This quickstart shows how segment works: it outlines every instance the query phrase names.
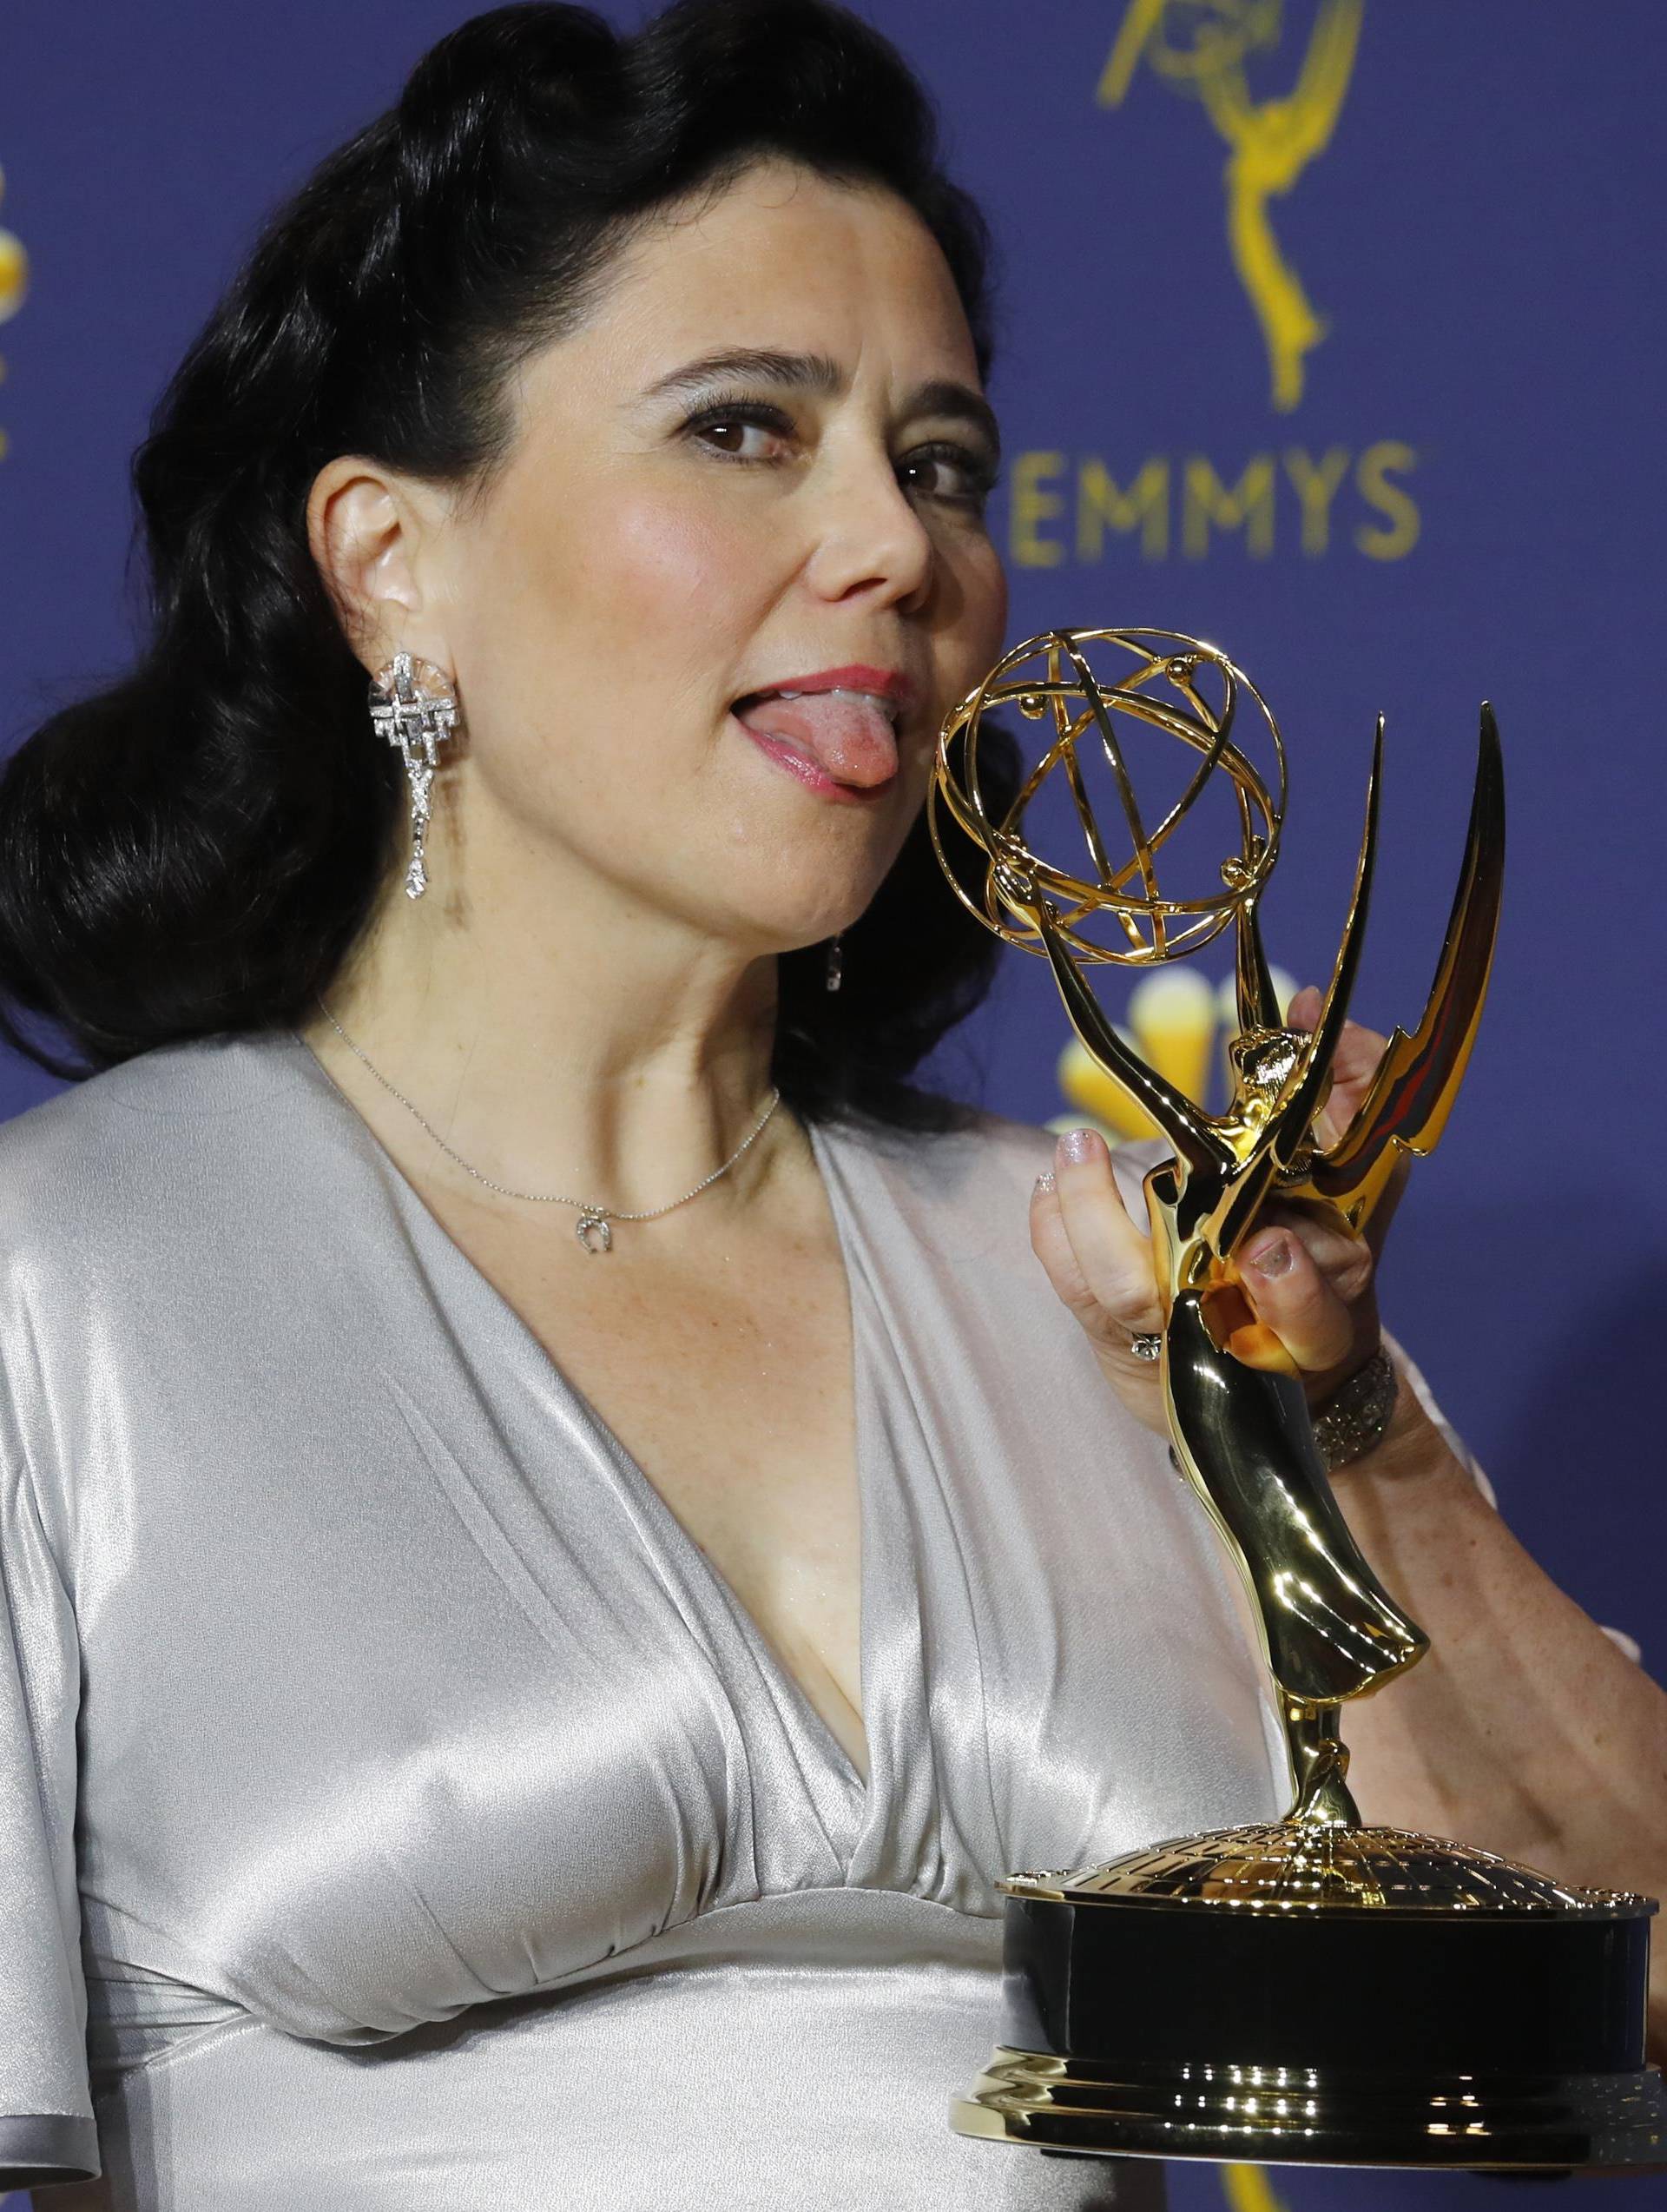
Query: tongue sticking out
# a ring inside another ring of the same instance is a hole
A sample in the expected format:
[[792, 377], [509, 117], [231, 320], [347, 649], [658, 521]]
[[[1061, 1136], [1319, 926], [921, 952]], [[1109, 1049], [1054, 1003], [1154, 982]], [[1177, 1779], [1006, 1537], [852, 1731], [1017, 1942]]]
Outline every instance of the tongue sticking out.
[[896, 773], [899, 759], [891, 720], [873, 700], [846, 692], [829, 692], [794, 697], [768, 696], [736, 710], [737, 718], [754, 733], [778, 739], [806, 756], [835, 781], [866, 788], [883, 783]]

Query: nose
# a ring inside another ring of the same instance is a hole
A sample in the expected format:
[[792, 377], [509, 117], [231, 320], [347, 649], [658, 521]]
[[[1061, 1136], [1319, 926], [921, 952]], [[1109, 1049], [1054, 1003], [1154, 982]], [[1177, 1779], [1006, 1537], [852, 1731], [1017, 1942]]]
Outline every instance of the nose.
[[832, 604], [864, 597], [876, 605], [907, 613], [918, 611], [929, 598], [933, 579], [936, 547], [926, 522], [899, 484], [889, 454], [866, 454], [847, 459], [822, 484], [814, 550], [807, 567], [808, 582], [815, 591]]

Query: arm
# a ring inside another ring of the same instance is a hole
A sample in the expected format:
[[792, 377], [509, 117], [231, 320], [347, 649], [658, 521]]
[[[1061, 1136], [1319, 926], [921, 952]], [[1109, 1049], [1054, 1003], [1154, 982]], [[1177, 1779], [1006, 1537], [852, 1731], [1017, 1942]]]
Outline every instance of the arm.
[[74, 1838], [78, 1777], [76, 1745], [80, 1656], [74, 1612], [24, 1469], [11, 1456], [11, 1408], [0, 1377], [0, 2192], [97, 2175], [99, 2161], [84, 2041], [86, 2014]]
[[[1667, 1694], [1533, 1562], [1473, 1480], [1406, 1382], [1383, 1443], [1334, 1476], [1334, 1489], [1362, 1550], [1433, 1638], [1433, 1650], [1419, 1666], [1378, 1694], [1353, 1701], [1344, 1713], [1353, 1786], [1364, 1819], [1459, 1838], [1578, 1885], [1633, 1890], [1667, 1898]], [[1667, 2048], [1667, 1945], [1654, 1943], [1650, 2022], [1657, 2055]]]

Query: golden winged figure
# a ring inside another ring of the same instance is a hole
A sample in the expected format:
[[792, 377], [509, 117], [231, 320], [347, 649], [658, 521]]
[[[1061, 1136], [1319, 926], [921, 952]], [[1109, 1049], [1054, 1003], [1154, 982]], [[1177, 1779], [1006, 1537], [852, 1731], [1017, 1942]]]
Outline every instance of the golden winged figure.
[[[1316, 1817], [1351, 1819], [1334, 1711], [1416, 1661], [1428, 1644], [1361, 1555], [1334, 1500], [1315, 1441], [1303, 1387], [1289, 1362], [1268, 1357], [1238, 1274], [1235, 1252], [1269, 1199], [1325, 1209], [1352, 1234], [1364, 1235], [1401, 1158], [1427, 1155], [1439, 1139], [1465, 1072], [1482, 1009], [1497, 932], [1504, 855], [1503, 778], [1497, 727], [1485, 704], [1464, 864], [1428, 1001], [1415, 1032], [1395, 1029], [1349, 1125], [1328, 1140], [1319, 1128], [1364, 939], [1378, 847], [1383, 723], [1378, 725], [1352, 901], [1328, 989], [1312, 1032], [1285, 1026], [1258, 919], [1283, 816], [1284, 756], [1276, 725], [1249, 678], [1216, 649], [1170, 631], [1054, 631], [1014, 649], [944, 725], [930, 802], [934, 838], [940, 801], [988, 856], [983, 901], [962, 898], [998, 934], [1046, 956], [1077, 1036], [1097, 1065], [1152, 1119], [1173, 1150], [1145, 1179], [1163, 1325], [1164, 1397], [1176, 1463], [1209, 1509], [1250, 1590], [1271, 1673], [1282, 1694], [1300, 1799]], [[1229, 1045], [1230, 1096], [1213, 1114], [1149, 1066], [1103, 1011], [1082, 970], [1097, 961], [1150, 967], [1233, 928], [1238, 1033]], [[1159, 856], [1218, 771], [1233, 788], [1239, 848], [1220, 866], [1221, 888], [1193, 900], [1166, 896], [1158, 885]], [[1053, 739], [1008, 808], [990, 813], [978, 776], [978, 737], [984, 714], [1005, 703], [1053, 723]], [[1151, 830], [1144, 825], [1120, 719], [1181, 738], [1199, 757], [1183, 792]], [[1093, 865], [1088, 876], [1050, 866], [1025, 842], [1025, 810], [1056, 770], [1067, 785]], [[1080, 747], [1109, 769], [1130, 830], [1131, 856], [1114, 865], [1096, 822]], [[1280, 763], [1276, 786], [1260, 776], [1234, 728], [1242, 698], [1259, 709]], [[1131, 673], [1103, 683], [1088, 656], [1110, 646], [1136, 657]], [[1110, 948], [1089, 932], [1110, 917]], [[1202, 688], [1206, 676], [1222, 690], [1216, 706]]]

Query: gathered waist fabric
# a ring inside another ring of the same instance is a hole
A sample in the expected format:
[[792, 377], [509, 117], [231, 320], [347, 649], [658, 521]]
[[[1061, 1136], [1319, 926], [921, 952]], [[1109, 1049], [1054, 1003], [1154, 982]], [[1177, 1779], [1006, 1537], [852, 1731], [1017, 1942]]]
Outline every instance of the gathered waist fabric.
[[1148, 2162], [1069, 2159], [955, 2136], [947, 2110], [985, 2063], [998, 2029], [1000, 1925], [898, 1894], [847, 1890], [795, 1895], [720, 1914], [631, 1957], [631, 1971], [544, 1996], [472, 2008], [455, 2020], [366, 2049], [308, 2043], [247, 2018], [212, 2027], [106, 2083], [99, 2105], [108, 2182], [117, 2212], [507, 2212], [605, 2204], [611, 2212], [1163, 2212], [1163, 2169]]

